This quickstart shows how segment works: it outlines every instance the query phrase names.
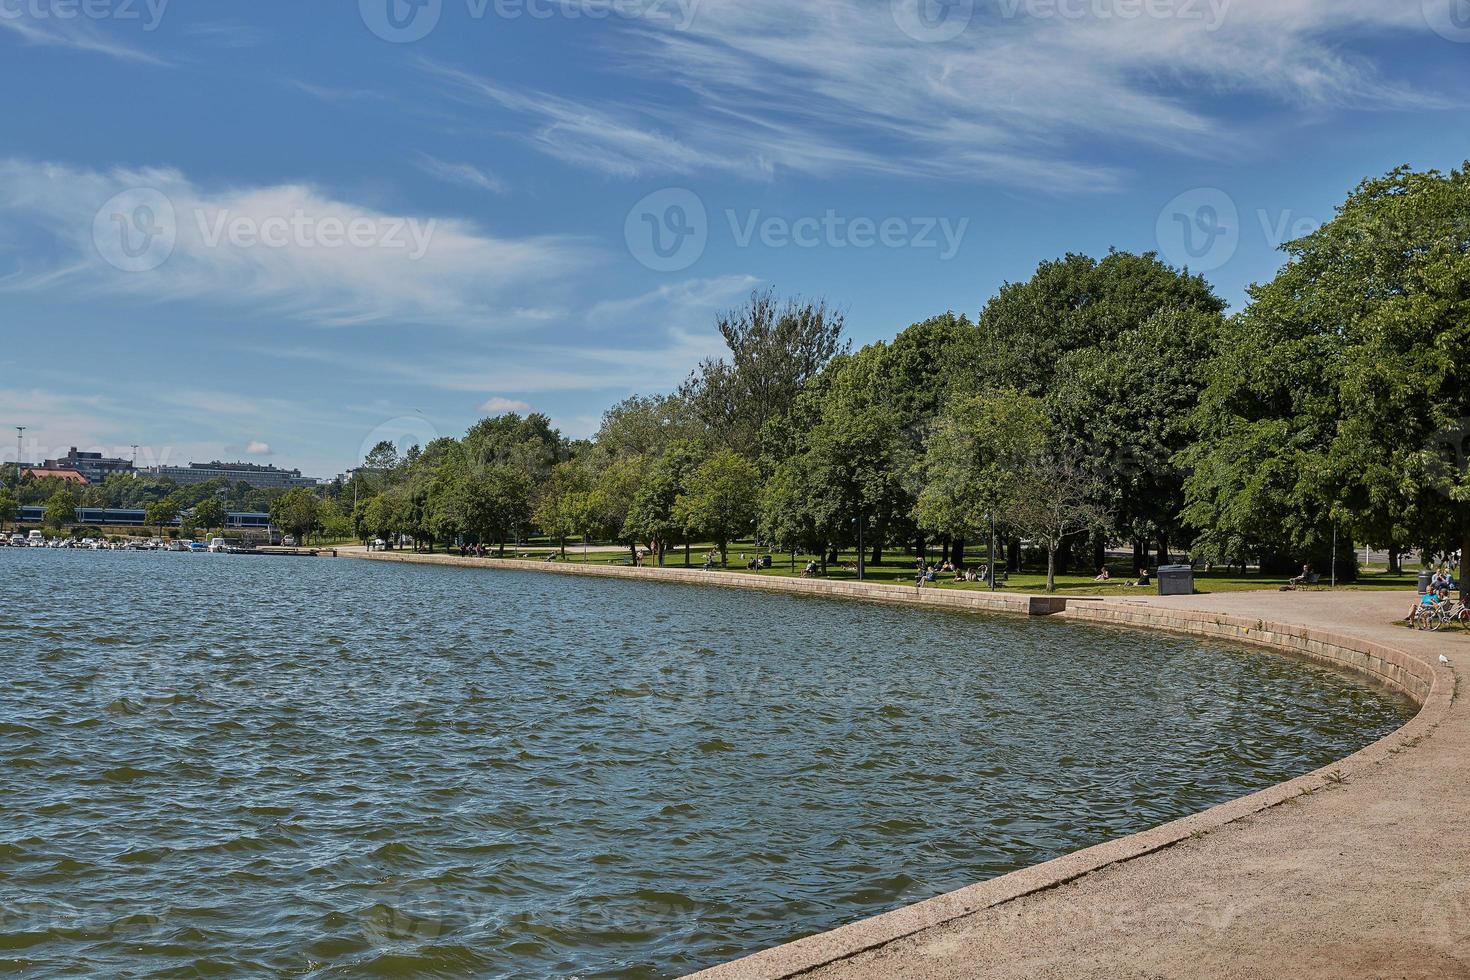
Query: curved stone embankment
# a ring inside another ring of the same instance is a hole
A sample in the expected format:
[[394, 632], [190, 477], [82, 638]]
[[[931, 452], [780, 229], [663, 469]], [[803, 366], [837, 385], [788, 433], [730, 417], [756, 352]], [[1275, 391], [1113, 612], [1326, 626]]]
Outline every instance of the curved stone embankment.
[[639, 567], [571, 562], [549, 562], [518, 559], [475, 558], [402, 552], [367, 552], [361, 549], [342, 549], [343, 557], [500, 570], [509, 570], [762, 590], [894, 603], [914, 603], [952, 608], [1030, 615], [1049, 615], [1063, 612], [1067, 607], [1067, 599], [1054, 596], [1010, 595], [928, 588], [923, 589], [897, 584], [779, 577], [678, 567]]
[[[1395, 593], [1246, 593], [1172, 598], [1136, 597], [1092, 601], [1016, 596], [663, 569], [500, 562], [439, 556], [383, 555], [387, 559], [685, 582], [1028, 614], [1054, 614], [1106, 626], [1159, 629], [1261, 645], [1343, 669], [1392, 687], [1421, 706], [1406, 727], [1331, 766], [1198, 814], [704, 971], [699, 980], [762, 980], [787, 977], [856, 978], [1152, 976], [1470, 977], [1470, 715], [1457, 695], [1457, 672], [1470, 662], [1470, 642], [1460, 636], [1413, 632], [1393, 625], [1413, 600]], [[1455, 662], [1449, 667], [1437, 663], [1442, 652]]]

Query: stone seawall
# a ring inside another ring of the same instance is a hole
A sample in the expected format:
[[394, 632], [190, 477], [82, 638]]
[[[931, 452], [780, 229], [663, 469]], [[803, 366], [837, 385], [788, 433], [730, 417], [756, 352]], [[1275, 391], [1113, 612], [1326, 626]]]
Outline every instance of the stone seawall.
[[1059, 614], [1067, 609], [1067, 599], [1055, 596], [1012, 595], [932, 588], [921, 589], [898, 584], [797, 578], [674, 567], [644, 567], [433, 555], [393, 552], [342, 551], [343, 557], [485, 569], [574, 575], [704, 586], [728, 587], [852, 599], [1037, 616]]

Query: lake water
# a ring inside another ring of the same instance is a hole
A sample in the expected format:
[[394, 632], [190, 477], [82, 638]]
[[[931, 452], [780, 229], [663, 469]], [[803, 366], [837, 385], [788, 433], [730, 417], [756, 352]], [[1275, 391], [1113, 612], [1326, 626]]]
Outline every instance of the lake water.
[[1167, 635], [727, 590], [344, 560], [0, 550], [0, 763], [0, 967], [50, 975], [502, 976], [669, 977], [861, 918], [1179, 817], [1332, 762], [1401, 725], [1409, 706], [1318, 667], [1261, 652]]

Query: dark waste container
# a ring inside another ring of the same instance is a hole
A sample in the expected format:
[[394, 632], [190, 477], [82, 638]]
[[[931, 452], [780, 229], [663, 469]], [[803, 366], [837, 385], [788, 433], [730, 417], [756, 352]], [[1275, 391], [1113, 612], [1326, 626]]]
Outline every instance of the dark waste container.
[[1419, 571], [1417, 588], [1420, 595], [1424, 595], [1428, 592], [1433, 575], [1433, 571], [1425, 569]]
[[1193, 567], [1189, 565], [1166, 565], [1158, 567], [1158, 594], [1162, 596], [1179, 595], [1194, 595], [1193, 574]]

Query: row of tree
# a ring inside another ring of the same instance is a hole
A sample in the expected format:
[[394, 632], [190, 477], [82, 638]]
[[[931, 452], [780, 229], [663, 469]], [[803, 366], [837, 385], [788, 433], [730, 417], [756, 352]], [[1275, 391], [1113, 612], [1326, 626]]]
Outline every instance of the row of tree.
[[864, 561], [881, 563], [894, 547], [962, 563], [997, 531], [1007, 562], [1019, 562], [1023, 540], [1046, 551], [1049, 569], [1100, 565], [1108, 543], [1130, 542], [1138, 566], [1187, 550], [1195, 559], [1281, 568], [1310, 561], [1325, 570], [1335, 543], [1349, 577], [1354, 543], [1437, 556], [1461, 548], [1470, 536], [1470, 490], [1465, 456], [1470, 410], [1470, 169], [1445, 173], [1402, 168], [1358, 186], [1330, 223], [1285, 247], [1287, 262], [1273, 281], [1252, 288], [1250, 305], [1232, 316], [1207, 280], [1145, 254], [1070, 255], [1041, 264], [1029, 280], [1003, 286], [974, 319], [946, 312], [854, 352], [844, 338], [843, 314], [824, 303], [762, 292], [715, 321], [728, 353], [698, 365], [678, 392], [629, 398], [608, 410], [593, 440], [566, 440], [542, 415], [485, 418], [464, 435], [406, 449], [380, 443], [346, 482], [278, 495], [269, 504], [275, 523], [302, 538], [317, 530], [435, 543], [504, 543], [540, 533], [564, 548], [571, 537], [650, 546], [661, 563], [673, 547], [713, 541], [724, 555], [731, 541], [755, 534], [768, 547], [831, 558], [857, 544]]
[[1353, 574], [1352, 543], [1437, 555], [1459, 549], [1470, 535], [1470, 491], [1464, 456], [1470, 401], [1470, 174], [1400, 169], [1359, 186], [1330, 223], [1286, 248], [1288, 261], [1274, 281], [1251, 289], [1252, 304], [1232, 317], [1208, 281], [1147, 254], [1069, 255], [1042, 264], [1027, 282], [1006, 284], [974, 320], [947, 312], [854, 352], [843, 339], [843, 315], [824, 303], [760, 293], [716, 321], [728, 354], [700, 364], [676, 394], [630, 398], [610, 409], [592, 441], [565, 440], [542, 415], [487, 418], [460, 439], [441, 439], [400, 456], [390, 444], [377, 447], [352, 482], [360, 533], [410, 536], [420, 547], [451, 540], [506, 542], [537, 530], [560, 544], [579, 536], [652, 546], [661, 561], [672, 545], [758, 536], [766, 546], [823, 556], [863, 542], [863, 560], [880, 563], [895, 546], [960, 562], [997, 528], [1009, 562], [1019, 561], [1022, 540], [1046, 550], [1049, 568], [1100, 564], [1107, 543], [1131, 542], [1138, 566], [1187, 550], [1197, 559], [1280, 568], [1310, 560], [1325, 569], [1336, 543], [1343, 577]]

